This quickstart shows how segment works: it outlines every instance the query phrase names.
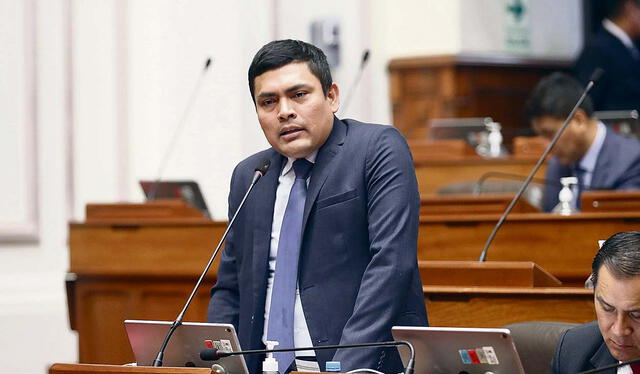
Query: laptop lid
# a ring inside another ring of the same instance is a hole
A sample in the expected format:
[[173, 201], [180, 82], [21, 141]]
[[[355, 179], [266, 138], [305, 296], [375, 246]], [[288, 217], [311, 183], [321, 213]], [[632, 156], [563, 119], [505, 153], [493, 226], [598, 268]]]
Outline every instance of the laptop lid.
[[171, 198], [182, 199], [202, 212], [205, 217], [210, 217], [210, 213], [198, 184], [195, 181], [187, 180], [181, 181], [139, 181], [140, 185], [147, 199], [154, 199]]
[[[240, 345], [233, 324], [222, 324], [187, 322], [183, 322], [181, 326], [177, 328], [167, 346], [163, 360], [163, 366], [172, 367], [211, 367], [214, 363], [224, 367], [227, 373], [249, 374], [244, 359], [241, 355], [226, 357], [216, 361], [202, 361], [198, 355], [205, 347], [204, 343], [207, 339], [212, 341], [215, 348], [231, 351], [241, 351]], [[172, 323], [168, 321], [125, 320], [125, 326], [128, 338], [138, 366], [151, 366], [157, 355], [159, 349]]]
[[[414, 347], [416, 353], [415, 368], [415, 374], [484, 374], [488, 373], [499, 374], [525, 374], [511, 336], [509, 329], [425, 327], [416, 327], [394, 326], [392, 332], [394, 339], [409, 341]], [[408, 363], [409, 355], [409, 349], [399, 349], [404, 363]]]

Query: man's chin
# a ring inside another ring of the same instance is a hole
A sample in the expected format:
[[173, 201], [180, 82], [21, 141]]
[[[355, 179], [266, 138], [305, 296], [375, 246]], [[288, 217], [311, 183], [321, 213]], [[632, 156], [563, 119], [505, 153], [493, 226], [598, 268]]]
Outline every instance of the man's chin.
[[613, 357], [619, 361], [625, 361], [637, 358], [640, 358], [640, 352], [639, 352], [634, 348], [625, 349], [621, 349], [617, 347], [613, 347], [609, 343], [608, 346], [609, 350]]

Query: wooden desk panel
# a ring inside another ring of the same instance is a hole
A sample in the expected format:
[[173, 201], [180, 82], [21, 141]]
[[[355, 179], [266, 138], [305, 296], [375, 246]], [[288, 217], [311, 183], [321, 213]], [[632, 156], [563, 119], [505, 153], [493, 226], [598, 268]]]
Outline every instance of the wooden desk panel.
[[[522, 213], [511, 215], [496, 236], [487, 256], [488, 261], [530, 261], [534, 262], [564, 282], [583, 282], [590, 273], [591, 263], [598, 248], [597, 241], [608, 237], [617, 232], [640, 229], [640, 213], [580, 213], [570, 216], [563, 216], [541, 213]], [[498, 214], [492, 215], [421, 217], [418, 244], [418, 256], [420, 260], [477, 260], [486, 240], [499, 218]]]
[[577, 287], [529, 288], [456, 287], [434, 286], [423, 286], [430, 326], [473, 327], [499, 327], [512, 323], [528, 321], [558, 321], [580, 323], [596, 320], [594, 309], [593, 296], [592, 291]]
[[[472, 156], [461, 160], [414, 159], [416, 175], [418, 181], [419, 191], [422, 194], [434, 194], [441, 188], [455, 182], [475, 182], [482, 176], [489, 172], [500, 172], [523, 176], [523, 180], [531, 171], [537, 160], [530, 158], [514, 158], [510, 157], [491, 159], [485, 159], [478, 156]], [[543, 165], [534, 177], [538, 178], [544, 178], [546, 167]], [[499, 179], [493, 178], [489, 181], [498, 181]]]
[[[175, 320], [226, 227], [226, 222], [193, 222], [181, 220], [143, 223], [124, 220], [114, 223], [71, 223], [69, 236], [70, 254], [70, 273], [74, 276], [68, 283], [69, 308], [71, 327], [79, 333], [79, 363], [121, 364], [134, 361], [122, 322], [126, 319]], [[185, 317], [185, 321], [205, 321], [210, 287], [214, 284], [218, 261], [212, 267]], [[110, 349], [104, 349], [106, 343]]]

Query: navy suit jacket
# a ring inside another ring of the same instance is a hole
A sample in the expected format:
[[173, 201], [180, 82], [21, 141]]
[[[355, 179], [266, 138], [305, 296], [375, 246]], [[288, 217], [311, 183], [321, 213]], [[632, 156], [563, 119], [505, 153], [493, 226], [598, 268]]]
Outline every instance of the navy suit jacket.
[[598, 66], [606, 72], [594, 86], [590, 93], [595, 110], [621, 110], [640, 109], [640, 59], [634, 59], [629, 49], [617, 38], [602, 27], [586, 44], [577, 61], [574, 68], [577, 77], [585, 86], [594, 71]]
[[[334, 118], [333, 129], [327, 141], [319, 150], [309, 183], [303, 221], [303, 233], [299, 263], [298, 285], [306, 321], [314, 345], [344, 344], [392, 340], [391, 327], [395, 325], [428, 325], [416, 254], [419, 210], [419, 196], [411, 154], [403, 137], [393, 127], [369, 124]], [[235, 212], [260, 160], [266, 158], [271, 160], [270, 171], [259, 180], [239, 215], [226, 241], [209, 307], [208, 321], [235, 324], [243, 350], [262, 347], [269, 250], [275, 200], [279, 174], [286, 159], [272, 148], [253, 155], [238, 164], [233, 173], [229, 198], [229, 217]], [[317, 350], [316, 355], [322, 370], [327, 360], [341, 361], [343, 371], [365, 367], [396, 373], [402, 369], [397, 349], [384, 349]], [[260, 357], [248, 356], [246, 360], [251, 374], [260, 372]]]
[[[574, 374], [579, 372], [593, 369], [604, 366], [619, 363], [611, 354], [603, 340], [596, 321], [566, 330], [561, 336], [556, 347], [556, 351], [552, 363], [552, 369], [554, 374]], [[601, 372], [604, 374], [616, 374], [616, 368]]]
[[[623, 190], [640, 189], [640, 143], [636, 140], [624, 137], [607, 128], [604, 142], [597, 159], [589, 190]], [[544, 189], [542, 207], [543, 211], [551, 211], [558, 202], [558, 194], [561, 188], [559, 181], [561, 177], [572, 175], [573, 166], [563, 165], [558, 162], [557, 158], [553, 157], [548, 164], [546, 174], [546, 180], [552, 183], [546, 185]]]

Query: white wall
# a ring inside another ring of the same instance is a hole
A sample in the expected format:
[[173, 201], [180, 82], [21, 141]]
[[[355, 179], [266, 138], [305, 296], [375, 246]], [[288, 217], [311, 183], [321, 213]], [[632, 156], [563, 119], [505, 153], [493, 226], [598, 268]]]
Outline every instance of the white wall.
[[[15, 80], [2, 81], [1, 85], [11, 85], [8, 94], [16, 97], [0, 96], [0, 113], [16, 109], [8, 105], [33, 106], [35, 126], [34, 140], [37, 151], [34, 155], [37, 169], [35, 183], [39, 205], [38, 225], [40, 229], [37, 242], [5, 243], [0, 244], [0, 345], [0, 357], [3, 372], [44, 373], [48, 363], [59, 361], [74, 361], [78, 355], [75, 334], [69, 331], [64, 286], [64, 274], [68, 265], [66, 241], [68, 215], [66, 181], [66, 126], [68, 122], [66, 108], [66, 80], [64, 0], [32, 1], [1, 0], [0, 9], [12, 8], [12, 12], [0, 12], [0, 23], [6, 26], [12, 22], [23, 24], [1, 36], [28, 43], [21, 45], [2, 43], [2, 52], [26, 59], [20, 63], [24, 68]], [[24, 95], [19, 88], [25, 80], [34, 80], [36, 97]], [[12, 125], [2, 120], [0, 136], [7, 136], [7, 126]], [[24, 143], [16, 144], [15, 152], [25, 152]], [[4, 174], [0, 183], [15, 183]], [[8, 159], [3, 158], [3, 168], [14, 159], [10, 154]], [[33, 54], [21, 55], [24, 49], [33, 49]]]
[[[364, 49], [371, 48], [371, 59], [346, 116], [381, 123], [391, 123], [387, 83], [387, 65], [390, 58], [415, 55], [465, 53], [502, 53], [500, 31], [484, 26], [501, 24], [503, 0], [370, 0], [307, 2], [288, 0], [247, 0], [237, 1], [183, 0], [0, 0], [0, 30], [0, 41], [23, 40], [26, 34], [20, 22], [32, 22], [35, 33], [33, 48], [34, 75], [0, 83], [14, 87], [0, 91], [0, 113], [10, 113], [7, 109], [34, 104], [35, 110], [20, 114], [35, 120], [36, 170], [10, 169], [16, 173], [36, 176], [37, 196], [30, 200], [38, 205], [39, 242], [0, 243], [0, 358], [9, 372], [44, 373], [47, 363], [58, 361], [74, 362], [78, 354], [75, 334], [68, 329], [64, 277], [68, 267], [67, 228], [68, 219], [82, 220], [87, 202], [142, 201], [137, 180], [154, 177], [207, 56], [211, 56], [214, 63], [204, 79], [162, 177], [195, 179], [200, 183], [216, 218], [225, 218], [230, 172], [239, 159], [267, 146], [259, 128], [247, 87], [246, 72], [252, 56], [262, 44], [274, 38], [301, 38], [309, 41], [309, 21], [324, 17], [338, 17], [342, 26], [342, 65], [333, 72], [343, 95], [348, 95]], [[531, 0], [532, 56], [570, 56], [580, 43], [579, 0]], [[12, 73], [28, 67], [21, 49], [7, 42], [0, 51], [1, 61], [10, 61]], [[21, 91], [24, 79], [34, 78], [37, 95], [33, 101]], [[12, 133], [0, 116], [0, 137]], [[7, 172], [0, 177], [0, 184], [12, 183]], [[26, 143], [15, 144], [15, 153], [25, 151]], [[20, 216], [24, 210], [11, 208], [10, 217]], [[34, 357], [34, 342], [45, 348]]]

